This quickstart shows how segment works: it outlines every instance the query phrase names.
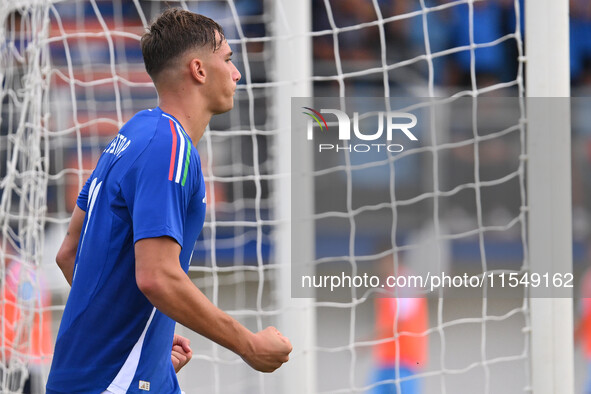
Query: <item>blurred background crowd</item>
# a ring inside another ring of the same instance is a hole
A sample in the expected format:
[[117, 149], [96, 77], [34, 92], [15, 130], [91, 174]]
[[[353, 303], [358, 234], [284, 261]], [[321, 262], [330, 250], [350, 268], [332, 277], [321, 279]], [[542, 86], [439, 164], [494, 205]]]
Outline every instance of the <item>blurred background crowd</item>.
[[[442, 86], [470, 85], [472, 81], [470, 75], [470, 51], [464, 50], [445, 55], [446, 51], [470, 44], [470, 27], [474, 33], [472, 39], [475, 44], [491, 43], [516, 32], [516, 1], [509, 0], [476, 1], [473, 5], [472, 26], [469, 19], [470, 12], [467, 4], [445, 8], [452, 2], [441, 0], [410, 1], [404, 0], [377, 0], [382, 18], [388, 21], [385, 25], [386, 58], [388, 65], [426, 54], [426, 33], [431, 52], [436, 56], [434, 67], [435, 84]], [[570, 52], [572, 87], [588, 87], [591, 82], [591, 4], [584, 0], [570, 0], [570, 29], [571, 35]], [[477, 49], [475, 55], [475, 70], [480, 87], [480, 80], [484, 85], [515, 79], [518, 63], [517, 48], [514, 40], [505, 40], [499, 44]], [[379, 59], [381, 50], [379, 32], [376, 26], [359, 29], [339, 34], [340, 58], [350, 63], [351, 69], [361, 69], [364, 62]], [[329, 3], [334, 25], [340, 28], [368, 23], [379, 20], [373, 1], [343, 0]], [[334, 65], [335, 59], [331, 36], [324, 36], [314, 43], [315, 64], [320, 65], [325, 61]], [[313, 5], [313, 24], [315, 32], [331, 29], [333, 25], [328, 17], [326, 3], [322, 0], [314, 0]], [[415, 71], [426, 77], [427, 68], [425, 62], [419, 62]], [[524, 15], [523, 0], [519, 0], [520, 25], [524, 26]], [[432, 8], [425, 18], [427, 26], [423, 25], [422, 7]], [[403, 85], [409, 85], [409, 79], [401, 77], [392, 79]], [[415, 15], [411, 17], [400, 18], [401, 15]], [[583, 94], [576, 89], [574, 94]]]
[[[440, 0], [313, 0], [311, 11], [314, 97], [331, 97], [345, 95], [349, 97], [408, 97], [449, 96], [462, 91], [500, 87], [483, 95], [518, 97], [520, 58], [519, 26], [523, 29], [524, 17], [523, 0], [491, 0], [474, 2], [472, 7], [465, 3]], [[142, 12], [138, 12], [135, 2], [99, 0], [95, 2], [58, 2], [51, 13], [51, 86], [54, 102], [60, 104], [51, 120], [55, 130], [75, 129], [83, 139], [74, 134], [61, 136], [55, 150], [57, 166], [90, 169], [120, 124], [140, 110], [157, 105], [154, 91], [145, 72], [137, 39], [123, 35], [75, 37], [77, 32], [125, 31], [140, 36], [144, 25], [161, 10], [162, 4], [154, 1], [139, 1]], [[272, 99], [267, 85], [273, 78], [271, 41], [266, 39], [273, 31], [272, 7], [262, 0], [215, 1], [185, 3], [191, 10], [208, 15], [222, 24], [235, 53], [234, 60], [243, 75], [237, 94], [236, 108], [232, 113], [217, 117], [211, 122], [211, 130], [242, 130], [245, 126], [263, 131], [255, 136], [211, 134], [211, 142], [216, 152], [213, 165], [217, 177], [253, 175], [256, 161], [262, 174], [271, 171], [268, 130], [273, 128]], [[591, 86], [591, 3], [585, 0], [570, 0], [570, 57], [573, 96], [582, 98], [573, 102], [572, 130], [573, 144], [573, 198], [576, 211], [575, 237], [582, 242], [587, 236], [591, 199], [585, 198], [591, 191], [591, 180], [584, 176], [591, 163], [591, 120], [584, 109]], [[499, 178], [517, 166], [518, 135], [514, 134], [481, 144], [478, 152], [483, 179]], [[442, 187], [446, 189], [473, 179], [474, 154], [468, 147], [443, 150], [437, 164], [445, 175]], [[216, 182], [209, 201], [217, 201], [218, 220], [224, 217], [225, 202], [254, 199], [259, 186], [264, 200], [268, 195], [270, 186], [264, 178], [258, 187], [253, 181]], [[410, 196], [425, 191], [425, 185], [417, 181], [433, 163], [424, 155], [415, 155], [398, 163], [397, 187], [402, 195]], [[492, 219], [512, 216], [518, 212], [520, 201], [511, 198], [515, 184], [508, 183], [489, 193], [491, 202], [482, 208]], [[49, 203], [56, 212], [70, 211], [73, 205], [72, 195], [64, 199], [64, 179], [60, 178], [50, 186]], [[473, 217], [475, 196], [463, 194], [444, 209], [459, 220]], [[440, 131], [442, 141], [459, 142], [471, 137], [470, 122], [466, 126], [452, 125]], [[377, 171], [361, 178], [359, 184], [366, 192], [387, 194], [387, 185], [374, 181], [384, 174]], [[416, 205], [402, 225], [428, 220], [432, 213]], [[74, 184], [70, 193], [75, 195], [83, 179], [69, 174], [65, 182]], [[493, 124], [504, 119], [494, 118], [481, 133], [489, 133], [503, 126]], [[320, 186], [316, 200], [331, 202]], [[5, 136], [9, 122], [3, 122], [0, 134]], [[320, 167], [333, 164], [316, 157]], [[252, 211], [246, 206], [242, 214], [252, 218]], [[17, 13], [13, 18], [12, 28], [18, 24]], [[167, 2], [171, 6], [182, 6], [182, 2]], [[253, 144], [257, 145], [257, 157], [253, 157]], [[477, 47], [471, 52], [471, 40]], [[251, 111], [251, 100], [257, 110]]]

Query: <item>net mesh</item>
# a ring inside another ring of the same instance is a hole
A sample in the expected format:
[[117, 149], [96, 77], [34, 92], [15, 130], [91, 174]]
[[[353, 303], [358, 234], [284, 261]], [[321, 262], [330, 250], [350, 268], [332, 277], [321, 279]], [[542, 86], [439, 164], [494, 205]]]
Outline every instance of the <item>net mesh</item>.
[[[157, 105], [156, 93], [144, 69], [138, 42], [146, 24], [167, 5], [178, 6], [210, 16], [222, 24], [242, 76], [233, 111], [214, 118], [199, 146], [207, 188], [208, 211], [204, 230], [195, 247], [190, 276], [207, 297], [254, 331], [279, 322], [286, 309], [280, 302], [289, 292], [279, 282], [280, 271], [290, 267], [274, 258], [274, 237], [281, 237], [276, 210], [281, 153], [277, 149], [277, 135], [283, 126], [274, 101], [276, 90], [286, 85], [272, 53], [276, 45], [287, 45], [299, 35], [277, 36], [277, 25], [304, 16], [282, 14], [280, 2], [235, 0], [165, 2], [132, 0], [48, 1], [18, 1], [0, 4], [2, 41], [0, 151], [2, 319], [2, 392], [21, 392], [28, 377], [34, 392], [42, 392], [51, 359], [52, 347], [69, 288], [53, 262], [77, 195], [103, 149], [120, 127], [137, 111]], [[405, 260], [416, 271], [520, 272], [527, 269], [524, 169], [523, 48], [521, 33], [521, 5], [519, 1], [409, 1], [312, 1], [313, 30], [305, 34], [313, 42], [314, 72], [304, 80], [314, 86], [314, 96], [430, 97], [446, 103], [441, 109], [428, 109], [429, 125], [421, 133], [421, 147], [359, 163], [353, 155], [345, 154], [343, 163], [328, 163], [316, 156], [314, 229], [317, 233], [314, 266], [319, 273], [360, 272], [389, 254], [405, 253]], [[314, 309], [316, 345], [308, 349], [296, 346], [291, 359], [314, 358], [317, 392], [365, 392], [390, 383], [405, 392], [405, 383], [420, 382], [424, 392], [515, 392], [528, 390], [529, 320], [527, 294], [518, 290], [511, 301], [495, 302], [484, 293], [474, 299], [456, 298], [442, 293], [427, 300], [427, 328], [417, 332], [398, 332], [396, 317], [390, 334], [375, 339], [375, 299], [352, 288], [337, 302], [320, 289], [310, 307]], [[178, 331], [191, 338], [195, 356], [178, 377], [186, 393], [281, 392], [281, 380], [290, 373], [266, 375], [255, 373], [237, 356], [180, 327]], [[382, 380], [373, 377], [378, 367], [373, 348], [406, 335], [424, 338], [428, 341], [426, 361], [405, 375], [402, 351], [397, 350], [392, 374]], [[491, 124], [482, 96], [512, 96], [517, 98], [508, 120]], [[487, 35], [475, 27], [498, 13], [506, 25]], [[489, 53], [501, 53], [510, 67], [500, 72], [486, 68]], [[326, 176], [335, 178], [345, 197], [340, 203], [322, 185]], [[374, 190], [369, 183], [379, 177], [389, 180], [383, 190]], [[449, 126], [460, 112], [465, 123], [458, 129]], [[453, 39], [445, 26], [453, 24], [457, 37]], [[517, 250], [506, 258], [501, 250]]]

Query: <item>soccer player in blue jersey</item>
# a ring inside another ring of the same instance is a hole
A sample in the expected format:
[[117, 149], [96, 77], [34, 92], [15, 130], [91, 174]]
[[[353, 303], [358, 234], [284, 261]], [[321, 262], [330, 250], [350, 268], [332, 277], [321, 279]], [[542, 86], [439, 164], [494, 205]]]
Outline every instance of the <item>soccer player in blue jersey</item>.
[[147, 391], [162, 394], [181, 393], [175, 373], [192, 357], [187, 339], [173, 335], [176, 321], [240, 355], [250, 366], [259, 371], [272, 372], [288, 360], [292, 345], [272, 326], [254, 334], [211, 303], [186, 275], [195, 241], [202, 228], [205, 214], [205, 188], [199, 155], [195, 146], [201, 138], [212, 115], [229, 111], [233, 106], [233, 96], [240, 74], [231, 61], [232, 53], [219, 25], [211, 19], [184, 10], [172, 9], [164, 12], [152, 25], [141, 41], [146, 70], [153, 80], [159, 96], [159, 107], [140, 112], [124, 125], [102, 154], [95, 169], [79, 195], [66, 236], [56, 259], [72, 288], [62, 317], [46, 393], [143, 393]]

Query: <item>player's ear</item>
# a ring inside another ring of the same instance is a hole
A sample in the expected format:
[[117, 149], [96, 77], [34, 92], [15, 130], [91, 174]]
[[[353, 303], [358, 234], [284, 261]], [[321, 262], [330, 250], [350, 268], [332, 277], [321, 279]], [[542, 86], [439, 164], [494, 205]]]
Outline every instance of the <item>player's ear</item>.
[[204, 67], [203, 61], [197, 58], [193, 58], [190, 62], [189, 65], [190, 69], [190, 73], [194, 80], [200, 83], [204, 83], [205, 81], [206, 75], [203, 65]]

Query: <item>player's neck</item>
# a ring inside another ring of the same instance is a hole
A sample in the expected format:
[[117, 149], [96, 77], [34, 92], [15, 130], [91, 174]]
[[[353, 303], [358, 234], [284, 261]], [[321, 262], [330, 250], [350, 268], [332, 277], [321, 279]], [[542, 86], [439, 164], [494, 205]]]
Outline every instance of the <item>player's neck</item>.
[[189, 135], [192, 141], [193, 145], [197, 146], [199, 141], [203, 135], [212, 115], [210, 112], [198, 106], [186, 105], [192, 101], [190, 100], [173, 100], [160, 97], [159, 106], [161, 110], [175, 117], [180, 122], [182, 127]]

